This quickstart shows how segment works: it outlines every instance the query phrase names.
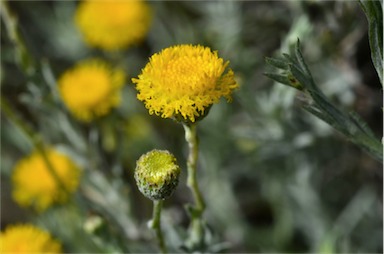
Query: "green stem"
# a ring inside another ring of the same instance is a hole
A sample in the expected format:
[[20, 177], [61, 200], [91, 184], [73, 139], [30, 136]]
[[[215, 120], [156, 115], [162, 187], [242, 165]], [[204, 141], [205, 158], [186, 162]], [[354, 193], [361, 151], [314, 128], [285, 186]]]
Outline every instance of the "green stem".
[[162, 254], [163, 253], [168, 253], [164, 240], [163, 235], [161, 229], [161, 213], [163, 201], [161, 200], [155, 200], [154, 202], [153, 213], [153, 217], [150, 223], [150, 227], [155, 230], [156, 236], [158, 240], [159, 246]]
[[187, 161], [187, 168], [188, 172], [187, 183], [188, 187], [191, 189], [195, 202], [195, 206], [191, 214], [192, 218], [191, 231], [191, 240], [195, 243], [199, 245], [203, 244], [203, 229], [202, 216], [205, 209], [205, 203], [201, 193], [198, 186], [197, 175], [198, 148], [198, 144], [196, 128], [196, 124], [189, 125], [183, 124], [185, 131], [185, 138], [188, 144], [189, 148], [189, 153]]
[[187, 163], [188, 174], [187, 183], [188, 187], [191, 189], [196, 205], [195, 210], [201, 215], [205, 208], [205, 204], [201, 193], [198, 186], [197, 175], [197, 171], [198, 149], [198, 145], [196, 129], [196, 125], [194, 124], [189, 126], [187, 125], [183, 125], [185, 130], [185, 138], [188, 144], [189, 148], [189, 153]]
[[49, 172], [56, 182], [61, 189], [66, 193], [68, 193], [65, 186], [56, 172], [46, 153], [45, 147], [43, 142], [40, 136], [36, 133], [18, 117], [14, 111], [5, 98], [1, 95], [1, 110], [7, 117], [29, 140], [33, 145], [33, 146], [41, 155], [46, 165]]
[[8, 34], [9, 39], [15, 46], [16, 60], [22, 68], [25, 73], [29, 76], [33, 74], [35, 69], [33, 58], [28, 51], [22, 38], [17, 28], [18, 26], [18, 21], [17, 17], [13, 14], [5, 0], [0, 0], [0, 12], [5, 25], [6, 30]]

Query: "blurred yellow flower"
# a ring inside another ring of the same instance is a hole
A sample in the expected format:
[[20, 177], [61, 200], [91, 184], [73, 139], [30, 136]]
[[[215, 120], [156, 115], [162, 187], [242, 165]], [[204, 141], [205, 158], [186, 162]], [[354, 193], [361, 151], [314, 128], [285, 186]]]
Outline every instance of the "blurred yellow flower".
[[154, 54], [137, 79], [133, 77], [132, 81], [136, 84], [136, 88], [138, 92], [137, 99], [143, 101], [150, 114], [160, 115], [164, 118], [177, 117], [180, 115], [185, 119], [195, 123], [196, 117], [203, 116], [206, 109], [210, 107], [213, 103], [217, 103], [222, 96], [230, 100], [232, 91], [239, 86], [234, 79], [234, 73], [228, 66], [229, 62], [219, 58], [216, 51], [212, 52], [208, 47], [188, 45], [179, 45], [164, 49], [159, 53]]
[[49, 233], [41, 229], [30, 224], [21, 224], [17, 225], [8, 226], [5, 231], [0, 233], [0, 253], [62, 253], [61, 244], [57, 240], [53, 239]]
[[119, 69], [113, 69], [106, 63], [101, 60], [92, 59], [80, 62], [74, 67], [63, 74], [58, 80], [59, 90], [62, 98], [67, 107], [76, 118], [87, 123], [96, 117], [105, 115], [109, 112], [111, 108], [117, 106], [120, 102], [120, 95], [121, 89], [125, 81], [125, 75], [123, 70]]
[[80, 3], [75, 15], [75, 21], [85, 40], [90, 46], [92, 46], [107, 50], [119, 50], [140, 42], [146, 35], [150, 27], [151, 15], [150, 9], [148, 5], [142, 1], [133, 1], [135, 0], [120, 1], [108, 0], [106, 1], [87, 0]]
[[55, 171], [63, 186], [60, 186], [50, 172], [48, 167], [41, 154], [42, 153], [35, 152], [19, 161], [14, 168], [12, 175], [13, 190], [12, 195], [14, 200], [21, 206], [26, 207], [30, 206], [34, 208], [39, 212], [43, 211], [55, 203], [65, 203], [68, 199], [70, 194], [76, 191], [79, 184], [80, 173], [79, 169], [70, 158], [52, 149], [46, 149], [47, 158]]

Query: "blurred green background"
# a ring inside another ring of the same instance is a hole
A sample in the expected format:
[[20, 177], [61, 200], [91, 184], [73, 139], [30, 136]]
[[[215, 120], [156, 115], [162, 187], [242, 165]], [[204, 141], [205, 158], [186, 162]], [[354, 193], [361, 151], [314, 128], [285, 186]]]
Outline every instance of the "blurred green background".
[[[329, 126], [300, 108], [297, 93], [294, 89], [275, 83], [262, 74], [267, 71], [265, 57], [278, 56], [289, 51], [290, 47], [300, 38], [304, 55], [315, 80], [322, 90], [343, 111], [356, 111], [381, 139], [383, 130], [382, 87], [372, 64], [367, 33], [367, 20], [357, 1], [156, 1], [148, 2], [154, 12], [150, 32], [142, 44], [117, 53], [109, 53], [89, 48], [84, 43], [74, 24], [73, 17], [78, 1], [9, 1], [8, 6], [19, 22], [17, 28], [25, 43], [31, 64], [28, 72], [23, 71], [16, 59], [17, 48], [11, 41], [3, 20], [1, 24], [1, 92], [22, 119], [40, 133], [46, 143], [54, 145], [67, 153], [84, 168], [82, 184], [75, 198], [75, 206], [56, 207], [43, 214], [21, 209], [12, 201], [10, 175], [16, 162], [31, 151], [32, 145], [1, 112], [1, 229], [12, 223], [31, 221], [49, 229], [52, 234], [62, 241], [66, 252], [156, 252], [156, 244], [145, 224], [151, 216], [152, 203], [139, 193], [133, 180], [133, 170], [140, 155], [152, 149], [167, 149], [175, 154], [183, 170], [180, 184], [172, 197], [165, 202], [163, 225], [167, 241], [174, 252], [181, 243], [189, 220], [183, 206], [193, 199], [185, 183], [187, 147], [182, 126], [171, 120], [149, 115], [143, 104], [136, 99], [136, 91], [130, 79], [138, 75], [150, 56], [166, 47], [177, 44], [200, 44], [218, 51], [220, 57], [229, 60], [240, 86], [233, 96], [233, 102], [228, 104], [224, 100], [213, 106], [208, 115], [198, 126], [200, 145], [198, 172], [199, 183], [207, 204], [206, 218], [212, 230], [212, 243], [225, 242], [231, 252], [268, 252], [383, 253], [382, 165], [348, 141]], [[58, 96], [55, 79], [79, 60], [95, 56], [123, 65], [128, 77], [123, 93], [122, 104], [110, 114], [90, 124], [83, 124], [72, 118]], [[82, 226], [95, 214], [105, 222], [99, 231], [88, 233]]]

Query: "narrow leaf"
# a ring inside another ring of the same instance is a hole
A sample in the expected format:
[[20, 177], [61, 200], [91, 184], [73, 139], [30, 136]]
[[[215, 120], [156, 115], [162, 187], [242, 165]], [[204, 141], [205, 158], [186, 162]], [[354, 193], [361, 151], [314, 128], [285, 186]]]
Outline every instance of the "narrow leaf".
[[305, 62], [300, 49], [300, 42], [298, 38], [298, 40], [295, 49], [295, 54], [299, 64], [301, 68], [307, 76], [311, 76], [311, 74]]
[[292, 87], [292, 86], [288, 78], [284, 75], [272, 73], [264, 73], [264, 75], [272, 79], [273, 80], [288, 86]]
[[290, 55], [289, 54], [283, 53], [283, 55], [290, 63], [294, 64], [298, 64], [297, 60], [295, 59]]
[[[338, 109], [331, 103], [329, 102], [323, 94], [319, 94], [315, 92], [314, 91], [311, 95], [316, 104], [320, 109], [322, 111], [331, 119], [333, 119], [333, 123], [334, 121], [336, 123], [331, 125], [337, 125], [341, 127], [340, 131], [344, 130], [344, 132], [347, 132], [346, 122], [349, 122], [348, 117], [347, 117]], [[348, 133], [343, 133], [346, 134]]]
[[341, 126], [326, 114], [325, 114], [315, 106], [304, 106], [303, 108], [307, 111], [325, 122], [331, 126], [344, 135], [345, 135], [345, 132], [343, 130], [342, 126]]
[[266, 63], [270, 65], [279, 69], [288, 70], [289, 68], [288, 63], [286, 61], [278, 59], [266, 57]]
[[364, 11], [367, 17], [369, 28], [369, 40], [371, 51], [371, 55], [372, 61], [378, 74], [381, 83], [383, 86], [383, 13], [381, 1], [368, 1], [370, 0], [364, 1], [360, 0], [360, 5]]
[[367, 135], [374, 139], [376, 139], [375, 135], [372, 130], [371, 130], [366, 122], [362, 119], [361, 118], [358, 114], [354, 112], [350, 112], [349, 114], [351, 119], [359, 128], [362, 131]]
[[298, 65], [290, 64], [290, 69], [292, 74], [298, 81], [304, 89], [307, 89], [311, 87], [311, 81], [306, 74], [303, 73], [297, 66]]

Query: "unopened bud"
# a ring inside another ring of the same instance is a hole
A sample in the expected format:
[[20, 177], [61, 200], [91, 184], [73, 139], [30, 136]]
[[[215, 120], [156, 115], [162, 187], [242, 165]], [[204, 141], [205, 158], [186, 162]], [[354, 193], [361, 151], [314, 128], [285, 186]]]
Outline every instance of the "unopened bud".
[[177, 163], [176, 159], [172, 154], [167, 151], [159, 150], [153, 150], [141, 156], [137, 162], [134, 176], [138, 187], [141, 193], [145, 196], [152, 200], [162, 200], [168, 198], [173, 192], [177, 186], [178, 182], [178, 178], [180, 174], [180, 169]]

